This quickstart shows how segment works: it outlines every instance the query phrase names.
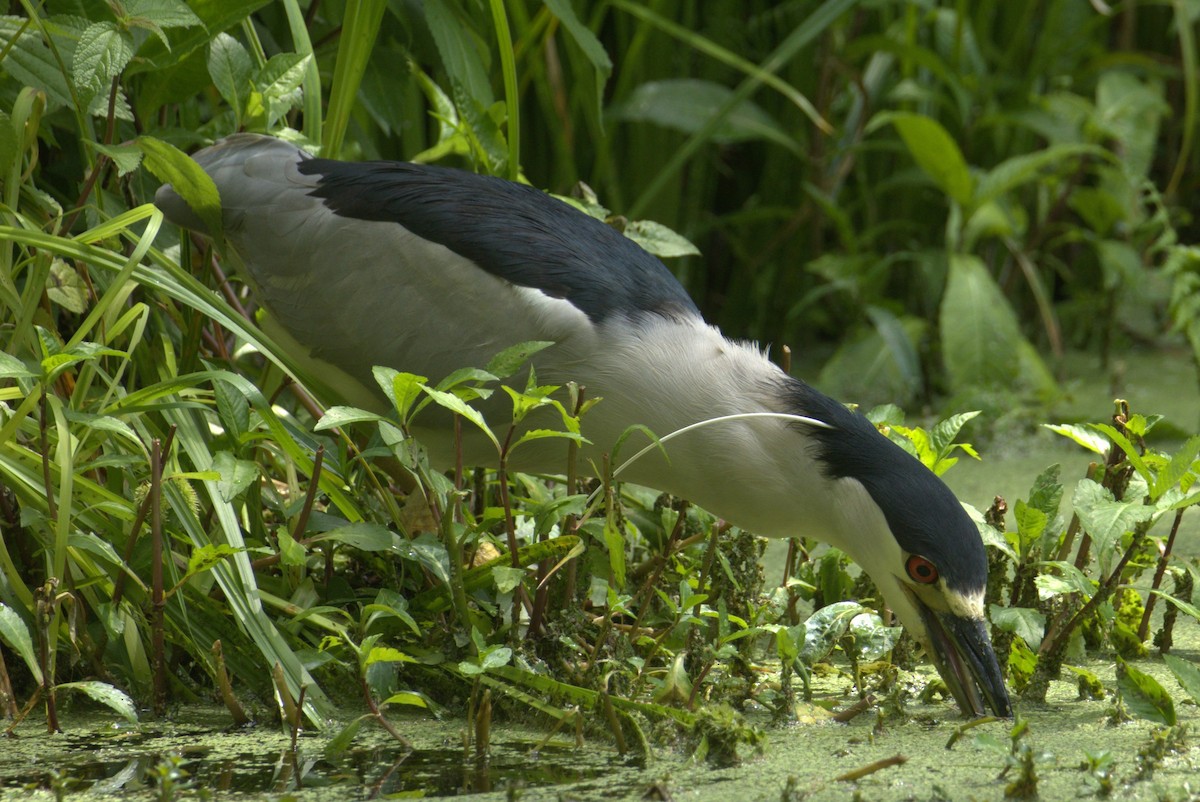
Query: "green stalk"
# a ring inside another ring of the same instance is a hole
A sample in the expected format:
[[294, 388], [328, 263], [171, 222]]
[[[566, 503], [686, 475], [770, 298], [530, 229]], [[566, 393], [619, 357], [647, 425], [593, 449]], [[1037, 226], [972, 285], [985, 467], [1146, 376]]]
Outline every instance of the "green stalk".
[[325, 158], [338, 158], [363, 76], [377, 37], [386, 5], [382, 0], [348, 0], [344, 13], [333, 77], [329, 95], [326, 124], [323, 131], [322, 154]]
[[497, 42], [502, 68], [505, 91], [508, 155], [508, 164], [507, 173], [510, 180], [518, 180], [520, 175], [520, 131], [519, 98], [513, 46], [503, 0], [490, 0], [490, 6], [496, 31]]

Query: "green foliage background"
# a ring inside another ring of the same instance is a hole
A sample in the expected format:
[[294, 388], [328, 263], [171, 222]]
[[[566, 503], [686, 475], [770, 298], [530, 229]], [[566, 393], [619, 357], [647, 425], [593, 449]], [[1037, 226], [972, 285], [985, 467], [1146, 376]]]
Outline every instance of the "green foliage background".
[[[1195, 221], [1200, 70], [1194, 37], [1200, 2], [1079, 2], [1075, 0], [685, 2], [368, 2], [116, 0], [36, 3], [16, 0], [0, 23], [0, 360], [1, 632], [48, 692], [56, 672], [38, 677], [35, 641], [61, 676], [94, 674], [143, 697], [152, 694], [155, 616], [179, 667], [171, 692], [187, 696], [180, 675], [217, 676], [209, 645], [223, 637], [233, 673], [251, 679], [277, 663], [293, 691], [306, 684], [309, 716], [323, 721], [334, 709], [312, 672], [417, 661], [430, 646], [376, 654], [380, 615], [402, 631], [452, 608], [478, 641], [446, 669], [460, 679], [511, 670], [495, 636], [452, 592], [461, 566], [435, 538], [421, 540], [369, 456], [396, 448], [381, 427], [362, 453], [352, 438], [319, 426], [309, 396], [287, 392], [289, 372], [320, 396], [320, 377], [306, 376], [253, 321], [251, 300], [212, 267], [212, 253], [167, 229], [147, 202], [160, 182], [174, 182], [215, 230], [217, 198], [182, 153], [239, 130], [274, 132], [332, 157], [433, 160], [518, 179], [567, 195], [582, 180], [630, 233], [666, 252], [686, 252], [645, 219], [685, 234], [703, 253], [670, 261], [707, 316], [729, 334], [829, 357], [822, 384], [848, 400], [912, 403], [933, 398], [1052, 398], [1064, 351], [1123, 347], [1129, 334], [1180, 342], [1200, 361], [1200, 259]], [[414, 614], [401, 594], [378, 596], [370, 607], [334, 558], [336, 548], [395, 588], [444, 594]], [[522, 503], [565, 514], [581, 503], [526, 486]], [[154, 592], [152, 530], [166, 536], [166, 596]], [[551, 539], [521, 565], [561, 558], [574, 544]], [[597, 537], [620, 549], [629, 524], [606, 520]], [[666, 614], [683, 623], [701, 588], [691, 587]], [[471, 544], [497, 522], [485, 515], [459, 534]], [[670, 534], [674, 519], [658, 518], [643, 528]], [[315, 511], [306, 478], [316, 476], [322, 502]], [[614, 609], [634, 600], [617, 589], [606, 602]]]

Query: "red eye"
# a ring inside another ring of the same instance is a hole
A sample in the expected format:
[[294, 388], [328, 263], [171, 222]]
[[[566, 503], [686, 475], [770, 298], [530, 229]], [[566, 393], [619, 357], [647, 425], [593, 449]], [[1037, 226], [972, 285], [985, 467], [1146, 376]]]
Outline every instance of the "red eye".
[[925, 558], [918, 555], [911, 555], [906, 562], [906, 569], [909, 576], [913, 581], [922, 584], [931, 584], [937, 581], [939, 577], [939, 573], [935, 565]]

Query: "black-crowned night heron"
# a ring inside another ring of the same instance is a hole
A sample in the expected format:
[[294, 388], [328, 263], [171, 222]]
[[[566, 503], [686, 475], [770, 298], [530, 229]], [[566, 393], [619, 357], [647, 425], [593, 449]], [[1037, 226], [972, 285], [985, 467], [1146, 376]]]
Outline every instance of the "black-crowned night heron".
[[[297, 356], [340, 377], [340, 392], [351, 403], [380, 405], [371, 369], [378, 364], [439, 380], [458, 368], [484, 365], [506, 347], [531, 340], [556, 343], [533, 358], [539, 381], [554, 384], [576, 381], [601, 400], [583, 419], [594, 459], [636, 423], [661, 436], [717, 416], [742, 416], [691, 430], [631, 465], [622, 478], [678, 495], [745, 529], [770, 537], [809, 536], [841, 548], [871, 576], [887, 604], [928, 653], [965, 714], [1011, 716], [1010, 703], [986, 628], [984, 607], [987, 561], [979, 531], [949, 489], [928, 469], [876, 430], [868, 420], [781, 371], [753, 346], [731, 341], [704, 321], [690, 298], [663, 264], [614, 229], [529, 186], [440, 167], [394, 162], [348, 163], [312, 158], [288, 143], [261, 136], [236, 134], [194, 156], [220, 190], [226, 239], [244, 263], [247, 277]], [[546, 441], [548, 447], [514, 454], [519, 470], [554, 473], [564, 469], [562, 441]], [[169, 185], [155, 199], [169, 219], [193, 230], [205, 227]], [[450, 465], [454, 442], [447, 428], [415, 431], [436, 459]], [[481, 465], [496, 461], [495, 447], [482, 439], [466, 443], [466, 459]], [[785, 419], [779, 413], [808, 417], [808, 423]]]

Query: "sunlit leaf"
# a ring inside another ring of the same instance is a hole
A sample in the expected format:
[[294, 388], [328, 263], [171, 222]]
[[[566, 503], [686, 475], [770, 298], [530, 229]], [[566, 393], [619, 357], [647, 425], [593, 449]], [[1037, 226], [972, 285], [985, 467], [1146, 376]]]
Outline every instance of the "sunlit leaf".
[[43, 682], [43, 675], [34, 651], [33, 643], [29, 631], [21, 617], [11, 608], [0, 602], [0, 638], [24, 660], [28, 669], [39, 685]]
[[107, 683], [96, 681], [82, 681], [59, 684], [55, 688], [55, 693], [66, 691], [80, 691], [95, 701], [108, 707], [116, 712], [131, 723], [136, 723], [138, 719], [135, 705], [130, 697], [122, 691]]
[[1190, 661], [1167, 652], [1163, 657], [1165, 663], [1174, 675], [1179, 684], [1192, 699], [1195, 703], [1200, 704], [1200, 667]]

